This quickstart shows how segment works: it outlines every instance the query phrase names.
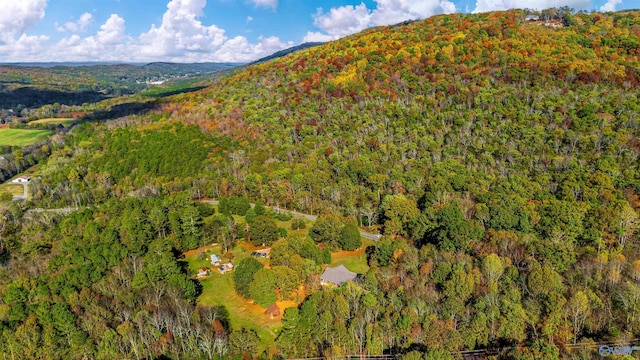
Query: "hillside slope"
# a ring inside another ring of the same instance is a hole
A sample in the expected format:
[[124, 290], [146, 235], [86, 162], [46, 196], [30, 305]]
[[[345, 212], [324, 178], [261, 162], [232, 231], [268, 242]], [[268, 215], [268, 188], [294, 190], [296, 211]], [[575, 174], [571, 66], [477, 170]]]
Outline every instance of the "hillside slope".
[[[517, 178], [537, 183], [541, 189], [519, 194], [527, 198], [545, 198], [560, 190], [570, 174], [579, 184], [598, 171], [616, 186], [639, 190], [637, 168], [638, 103], [640, 24], [639, 12], [566, 16], [541, 22], [525, 22], [525, 12], [513, 12], [440, 16], [400, 26], [371, 29], [359, 34], [242, 71], [194, 97], [180, 97], [175, 101], [191, 103], [175, 114], [173, 118], [199, 124], [205, 130], [229, 135], [243, 143], [241, 161], [229, 162], [225, 178], [232, 186], [229, 192], [245, 192], [306, 211], [330, 208], [346, 210], [356, 215], [356, 209], [378, 208], [382, 193], [403, 192], [418, 200], [426, 192], [483, 191], [500, 179]], [[261, 189], [247, 188], [245, 179], [253, 174], [261, 175]], [[432, 183], [443, 176], [442, 184]]]

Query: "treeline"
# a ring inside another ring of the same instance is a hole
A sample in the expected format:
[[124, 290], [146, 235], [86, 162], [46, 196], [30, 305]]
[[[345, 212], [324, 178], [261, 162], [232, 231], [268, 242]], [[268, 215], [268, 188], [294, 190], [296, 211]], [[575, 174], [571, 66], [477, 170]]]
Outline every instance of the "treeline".
[[30, 167], [39, 163], [48, 158], [52, 151], [58, 149], [65, 143], [61, 137], [57, 136], [52, 139], [45, 141], [40, 141], [34, 144], [21, 147], [11, 146], [0, 146], [0, 182], [4, 182]]

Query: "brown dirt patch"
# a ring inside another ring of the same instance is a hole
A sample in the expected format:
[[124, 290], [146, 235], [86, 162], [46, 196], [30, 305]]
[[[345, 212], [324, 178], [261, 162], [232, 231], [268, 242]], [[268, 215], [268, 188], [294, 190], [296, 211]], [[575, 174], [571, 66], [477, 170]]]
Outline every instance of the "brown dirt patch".
[[361, 247], [353, 251], [347, 251], [341, 250], [343, 251], [333, 252], [331, 253], [332, 259], [338, 259], [348, 257], [352, 257], [361, 255], [365, 254], [365, 248], [366, 247], [362, 246]]
[[185, 252], [182, 254], [186, 257], [194, 257], [199, 253], [213, 248], [218, 245], [208, 245], [210, 246], [206, 246], [191, 250]]

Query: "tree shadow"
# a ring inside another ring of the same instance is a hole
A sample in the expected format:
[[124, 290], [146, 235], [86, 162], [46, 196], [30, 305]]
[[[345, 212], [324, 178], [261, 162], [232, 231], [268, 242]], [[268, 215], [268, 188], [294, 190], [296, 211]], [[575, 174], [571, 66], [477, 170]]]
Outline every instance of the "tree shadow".
[[147, 102], [132, 102], [115, 105], [106, 110], [98, 110], [81, 118], [81, 120], [88, 121], [105, 121], [133, 115], [145, 115], [152, 111], [160, 108], [159, 104], [152, 101]]
[[0, 91], [0, 108], [16, 108], [20, 105], [24, 108], [34, 108], [56, 103], [69, 106], [80, 105], [84, 103], [94, 103], [103, 100], [112, 96], [101, 92], [86, 90], [88, 91], [64, 91], [48, 89], [40, 89], [32, 87], [20, 87], [15, 89]]
[[150, 91], [146, 93], [142, 93], [143, 96], [157, 98], [162, 98], [180, 94], [193, 92], [201, 90], [207, 87], [203, 85], [201, 86], [197, 86], [185, 88], [177, 89], [166, 89], [166, 91]]

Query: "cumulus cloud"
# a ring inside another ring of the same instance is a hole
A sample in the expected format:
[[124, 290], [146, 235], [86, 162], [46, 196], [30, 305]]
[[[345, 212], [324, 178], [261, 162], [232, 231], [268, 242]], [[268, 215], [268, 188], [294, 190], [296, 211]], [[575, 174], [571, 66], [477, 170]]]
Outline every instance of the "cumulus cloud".
[[61, 61], [70, 60], [79, 60], [83, 61], [88, 60], [116, 61], [131, 55], [129, 48], [132, 38], [125, 34], [125, 20], [116, 14], [112, 14], [105, 23], [100, 26], [100, 30], [94, 35], [83, 38], [76, 34], [70, 36], [61, 40], [48, 51], [49, 56], [60, 59]]
[[[518, 0], [477, 0], [476, 7], [473, 11], [474, 13], [504, 10], [515, 8], [527, 8], [541, 10], [554, 7], [568, 6], [577, 10], [588, 9], [591, 4], [590, 0], [533, 0], [529, 1], [525, 4]], [[617, 0], [608, 0], [612, 2]]]
[[622, 4], [622, 0], [608, 0], [605, 4], [600, 7], [600, 11], [603, 12], [611, 12], [616, 11], [616, 6], [620, 4]]
[[93, 20], [92, 14], [88, 13], [83, 13], [77, 21], [71, 22], [66, 22], [63, 26], [56, 22], [55, 25], [57, 31], [62, 32], [70, 31], [71, 32], [85, 32]]
[[23, 34], [25, 30], [36, 23], [44, 17], [47, 0], [0, 0], [0, 38], [6, 43], [11, 38]]
[[303, 38], [303, 42], [328, 42], [334, 40], [339, 37], [337, 37], [334, 35], [330, 35], [320, 32], [313, 32], [309, 31]]
[[329, 13], [323, 13], [323, 9], [318, 9], [314, 17], [314, 24], [329, 35], [336, 36], [342, 36], [354, 33], [363, 30], [371, 24], [371, 12], [364, 3], [354, 6], [348, 5], [330, 9]]
[[237, 36], [225, 42], [212, 56], [216, 61], [229, 62], [246, 62], [255, 60], [283, 49], [294, 45], [290, 42], [284, 44], [278, 37], [261, 37], [257, 44], [251, 44], [245, 37]]
[[149, 31], [139, 36], [142, 54], [150, 57], [175, 56], [185, 52], [209, 52], [222, 45], [226, 41], [225, 31], [214, 25], [204, 26], [198, 18], [202, 16], [202, 11], [206, 2], [202, 0], [171, 0], [168, 5], [159, 27], [153, 25]]
[[[14, 62], [63, 61], [112, 61], [135, 62], [159, 61], [192, 62], [214, 61], [221, 62], [248, 62], [294, 45], [294, 42], [284, 42], [277, 37], [261, 37], [251, 42], [243, 36], [227, 37], [225, 30], [213, 25], [204, 24], [201, 20], [207, 0], [172, 0], [168, 2], [167, 7], [160, 24], [151, 26], [147, 31], [136, 37], [126, 34], [125, 19], [114, 13], [100, 26], [98, 31], [89, 36], [83, 36], [78, 33], [86, 29], [95, 19], [87, 12], [74, 21], [57, 26], [61, 29], [72, 34], [54, 43], [48, 36], [29, 36], [24, 33], [25, 29], [43, 16], [37, 11], [16, 11], [21, 16], [7, 17], [5, 8], [17, 9], [18, 5], [9, 5], [8, 0], [0, 0], [0, 28], [6, 36], [0, 36], [0, 61]], [[24, 5], [38, 3], [34, 0], [21, 0], [24, 9], [36, 8]], [[47, 0], [43, 0], [42, 12]], [[5, 28], [13, 29], [10, 34]]]
[[[250, 61], [293, 45], [292, 43], [285, 43], [276, 37], [258, 38], [258, 43], [252, 44], [244, 37], [240, 36], [229, 39], [226, 35], [225, 30], [213, 25], [204, 25], [199, 19], [202, 15], [206, 2], [202, 0], [171, 0], [160, 24], [157, 28], [154, 24], [148, 32], [140, 34], [138, 47], [140, 55], [148, 60], [167, 59], [181, 59], [181, 61], [218, 61], [239, 62]], [[272, 2], [277, 5], [277, 1], [267, 1], [261, 0], [262, 6]], [[254, 20], [248, 16], [247, 21]]]
[[372, 26], [395, 24], [407, 20], [419, 19], [442, 13], [452, 13], [456, 11], [455, 3], [447, 0], [373, 0], [377, 3], [375, 9], [369, 9], [363, 2], [356, 6], [348, 5], [330, 9], [327, 13], [321, 7], [313, 17], [314, 23], [323, 32], [308, 32], [303, 41], [328, 41], [357, 32]]
[[29, 36], [23, 33], [18, 39], [10, 38], [0, 44], [0, 54], [8, 54], [6, 61], [11, 61], [15, 62], [24, 61], [29, 61], [32, 59], [38, 58], [43, 55], [41, 52], [44, 45], [49, 39], [49, 37], [44, 35], [36, 36]]
[[251, 0], [252, 3], [259, 7], [261, 7], [270, 8], [275, 10], [278, 6], [278, 0]]
[[116, 44], [127, 37], [125, 33], [125, 20], [116, 14], [112, 14], [108, 20], [100, 28], [100, 30], [95, 37], [95, 41], [99, 44], [104, 45], [111, 45]]
[[376, 0], [377, 8], [372, 11], [372, 20], [374, 25], [388, 25], [393, 24], [407, 20], [420, 19], [428, 17], [436, 14], [445, 13], [451, 13], [456, 11], [455, 3], [444, 0]]

